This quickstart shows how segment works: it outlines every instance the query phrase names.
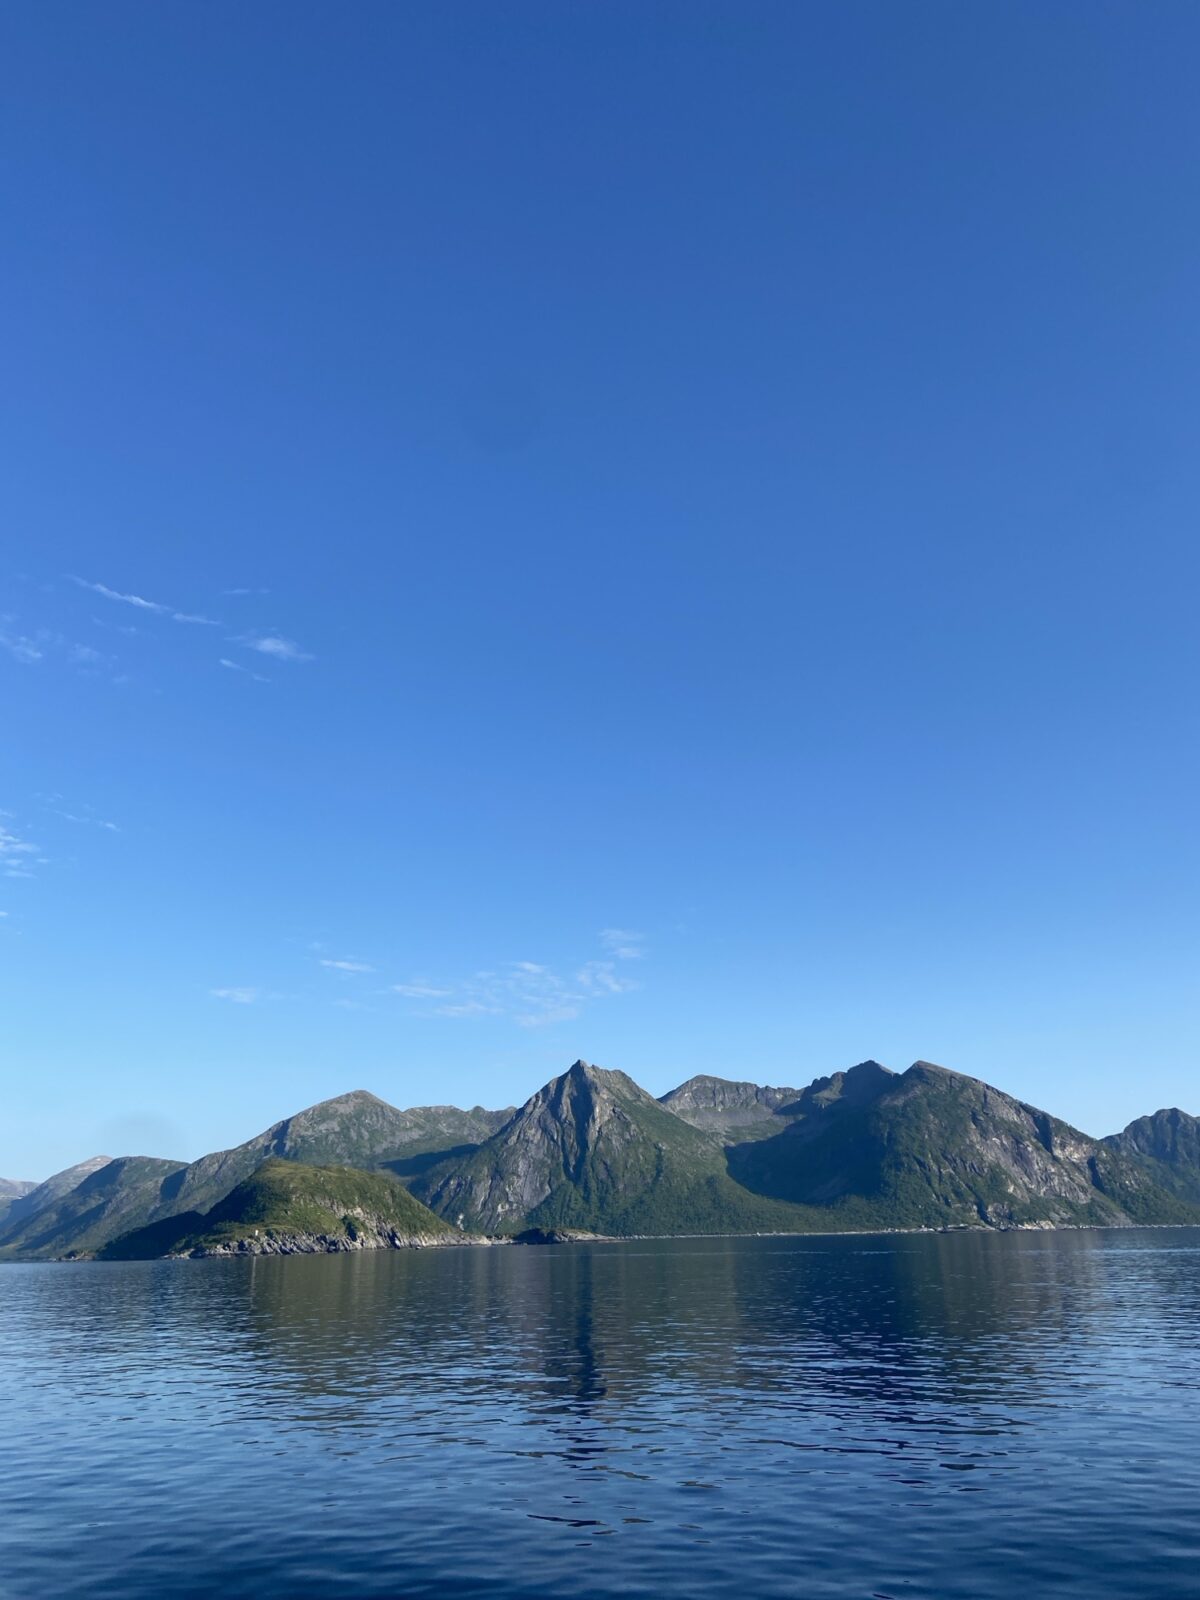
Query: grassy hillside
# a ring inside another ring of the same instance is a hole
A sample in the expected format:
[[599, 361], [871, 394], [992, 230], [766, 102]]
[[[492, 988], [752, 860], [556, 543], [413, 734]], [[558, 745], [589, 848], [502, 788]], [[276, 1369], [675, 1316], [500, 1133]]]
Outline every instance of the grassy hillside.
[[172, 1254], [287, 1253], [439, 1243], [458, 1237], [457, 1232], [413, 1198], [403, 1186], [389, 1176], [343, 1167], [319, 1167], [271, 1158], [205, 1214], [192, 1212], [153, 1223], [110, 1242], [99, 1252], [101, 1259], [138, 1259]]

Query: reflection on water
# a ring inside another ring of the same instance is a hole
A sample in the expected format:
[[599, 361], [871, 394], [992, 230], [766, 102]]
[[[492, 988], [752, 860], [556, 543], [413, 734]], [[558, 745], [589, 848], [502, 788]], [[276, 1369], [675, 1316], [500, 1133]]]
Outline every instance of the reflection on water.
[[1193, 1597], [1200, 1568], [1200, 1231], [1133, 1232], [634, 1242], [626, 1245], [372, 1253], [329, 1258], [7, 1267], [0, 1275], [0, 1596], [319, 1596], [728, 1594], [992, 1600], [992, 1596]]

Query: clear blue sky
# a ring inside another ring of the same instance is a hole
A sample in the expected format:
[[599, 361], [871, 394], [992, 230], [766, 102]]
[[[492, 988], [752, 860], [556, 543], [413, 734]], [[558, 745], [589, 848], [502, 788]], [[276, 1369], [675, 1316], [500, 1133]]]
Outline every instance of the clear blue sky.
[[2, 1174], [32, 1178], [98, 1150], [193, 1156], [357, 1085], [397, 1103], [518, 1101], [578, 1055], [628, 1071], [657, 1093], [698, 1070], [797, 1084], [870, 1055], [901, 1068], [920, 1055], [987, 1078], [1098, 1133], [1165, 1103], [1200, 1111], [1198, 757], [1199, 9], [1193, 4], [734, 3], [177, 4], [10, 4], [3, 14], [0, 684]]

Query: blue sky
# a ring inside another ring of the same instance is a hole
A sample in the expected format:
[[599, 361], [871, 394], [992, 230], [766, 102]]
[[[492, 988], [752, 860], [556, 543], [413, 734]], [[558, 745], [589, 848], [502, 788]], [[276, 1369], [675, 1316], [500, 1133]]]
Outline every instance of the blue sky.
[[24, 6], [5, 10], [0, 516], [0, 1049], [4, 1073], [0, 1173], [34, 1177], [98, 1150], [194, 1157], [325, 1096], [363, 1085], [395, 1103], [518, 1101], [578, 1055], [627, 1071], [658, 1093], [698, 1070], [797, 1084], [870, 1055], [901, 1068], [920, 1055], [990, 1079], [1097, 1133], [1170, 1102], [1198, 1111], [1197, 505], [1199, 14], [1191, 4], [512, 4]]

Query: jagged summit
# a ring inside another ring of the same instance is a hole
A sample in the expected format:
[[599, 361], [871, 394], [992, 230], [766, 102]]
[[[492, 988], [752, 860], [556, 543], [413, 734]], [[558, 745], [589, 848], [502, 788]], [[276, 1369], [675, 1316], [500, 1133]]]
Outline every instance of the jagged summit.
[[464, 1227], [488, 1231], [509, 1230], [525, 1225], [594, 1228], [617, 1232], [653, 1231], [652, 1218], [668, 1208], [686, 1210], [683, 1197], [690, 1193], [694, 1205], [700, 1205], [699, 1189], [711, 1181], [727, 1182], [719, 1142], [672, 1114], [625, 1074], [579, 1060], [528, 1099], [504, 1127], [462, 1163], [446, 1163], [433, 1169], [413, 1189], [433, 1210]]

